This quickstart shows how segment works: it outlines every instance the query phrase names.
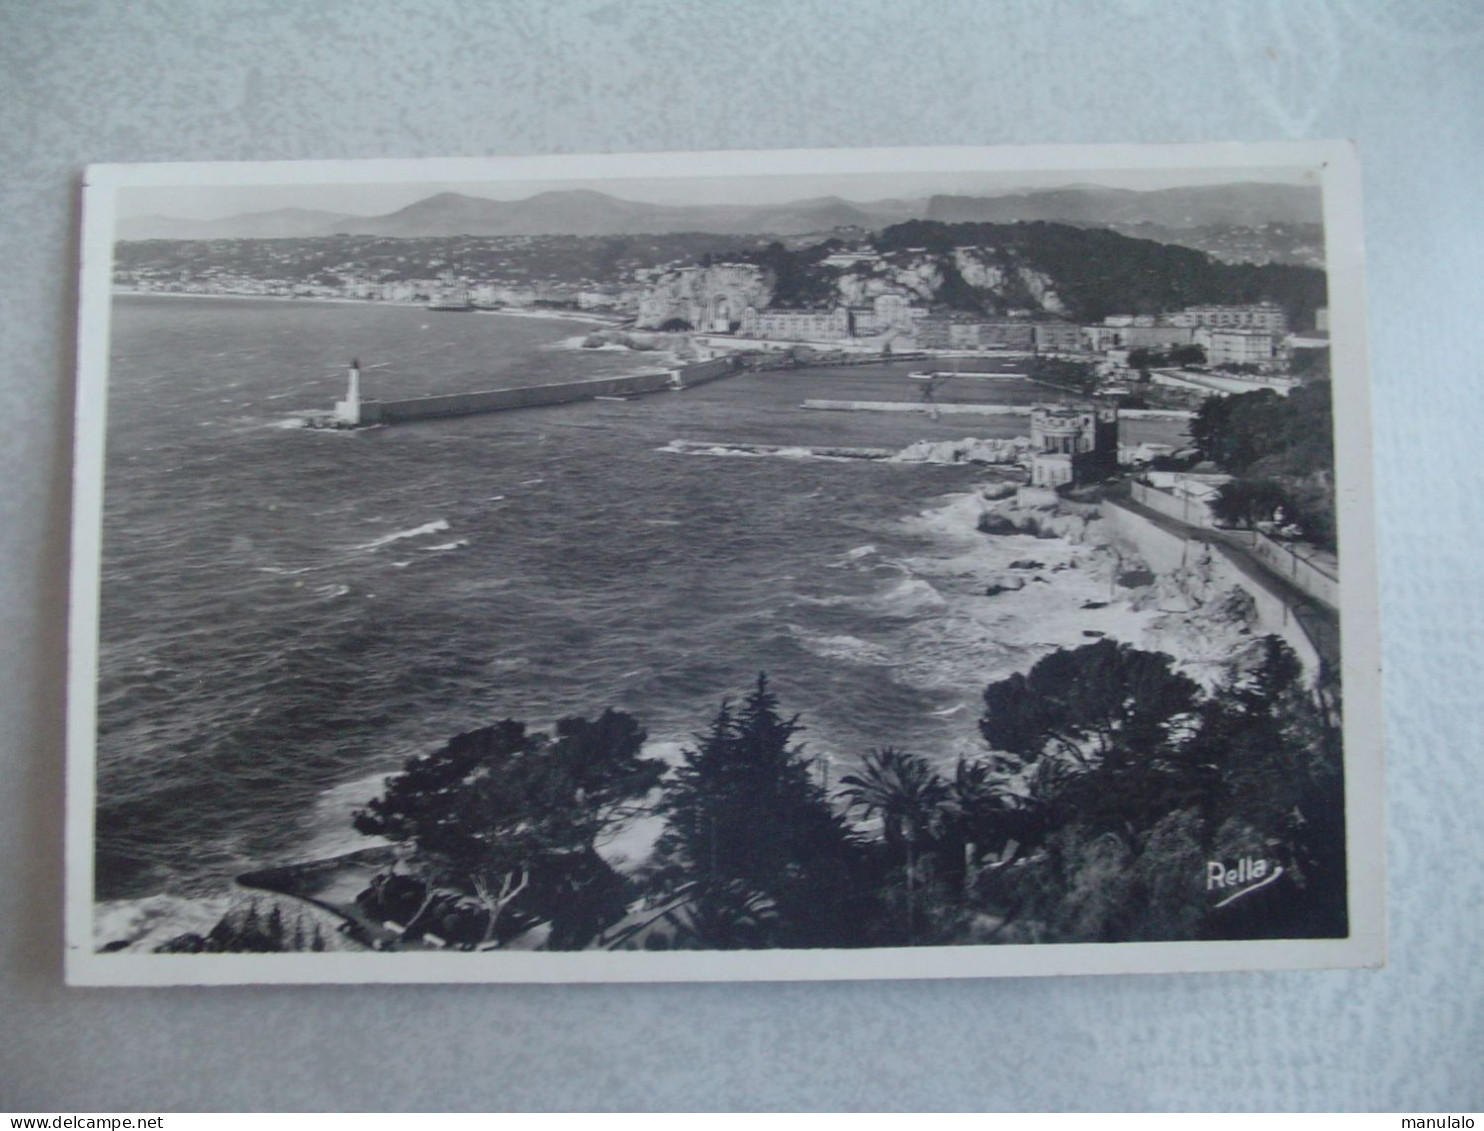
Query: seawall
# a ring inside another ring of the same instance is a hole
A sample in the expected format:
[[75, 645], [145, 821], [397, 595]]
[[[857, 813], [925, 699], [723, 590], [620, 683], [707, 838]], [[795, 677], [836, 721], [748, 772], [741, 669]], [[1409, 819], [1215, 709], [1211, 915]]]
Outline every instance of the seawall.
[[1258, 632], [1279, 636], [1295, 651], [1311, 681], [1317, 679], [1326, 666], [1325, 657], [1301, 619], [1279, 594], [1245, 571], [1221, 542], [1186, 538], [1109, 498], [1101, 502], [1102, 516], [1115, 540], [1131, 548], [1158, 574], [1168, 575], [1199, 561], [1207, 566], [1212, 577], [1223, 590], [1236, 585], [1252, 597], [1256, 611]]
[[571, 381], [506, 389], [475, 391], [387, 401], [364, 401], [361, 407], [361, 423], [366, 424], [391, 424], [565, 404], [602, 396], [625, 397], [693, 387], [723, 378], [738, 371], [731, 358], [720, 358], [673, 369], [652, 371], [613, 377]]

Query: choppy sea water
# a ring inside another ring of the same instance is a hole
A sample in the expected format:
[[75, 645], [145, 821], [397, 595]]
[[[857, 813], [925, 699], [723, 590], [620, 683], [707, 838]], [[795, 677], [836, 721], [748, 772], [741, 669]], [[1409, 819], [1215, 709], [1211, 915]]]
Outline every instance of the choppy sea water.
[[[220, 894], [239, 871], [355, 844], [347, 813], [409, 756], [508, 715], [544, 728], [563, 715], [619, 707], [642, 718], [656, 747], [671, 752], [705, 726], [722, 697], [741, 695], [766, 670], [788, 711], [801, 713], [809, 750], [840, 774], [871, 747], [895, 743], [946, 763], [977, 748], [978, 693], [985, 684], [1127, 611], [1076, 612], [1107, 589], [1094, 548], [973, 532], [983, 471], [965, 467], [677, 453], [663, 449], [673, 439], [769, 444], [903, 447], [915, 440], [1023, 432], [1023, 419], [806, 412], [803, 399], [912, 399], [905, 366], [741, 376], [685, 392], [338, 434], [291, 427], [300, 411], [326, 408], [342, 393], [344, 360], [361, 356], [369, 396], [515, 385], [638, 368], [644, 356], [555, 348], [583, 328], [577, 323], [352, 305], [121, 296], [115, 303], [106, 487], [99, 716], [96, 896], [103, 901]], [[1031, 552], [1058, 581], [987, 600], [985, 579]], [[995, 399], [1043, 400], [1044, 390], [1006, 380]]]

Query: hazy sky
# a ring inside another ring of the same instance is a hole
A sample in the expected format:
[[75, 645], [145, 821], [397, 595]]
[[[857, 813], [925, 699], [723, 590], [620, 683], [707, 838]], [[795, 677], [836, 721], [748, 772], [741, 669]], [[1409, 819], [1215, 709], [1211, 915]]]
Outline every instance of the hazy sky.
[[1148, 169], [1034, 172], [989, 172], [724, 176], [700, 178], [591, 179], [552, 181], [433, 181], [397, 183], [334, 183], [251, 185], [182, 185], [165, 187], [121, 187], [116, 197], [119, 218], [158, 215], [184, 219], [212, 219], [291, 207], [370, 216], [388, 213], [445, 190], [502, 200], [522, 199], [544, 191], [589, 188], [630, 200], [664, 204], [771, 204], [823, 196], [837, 196], [854, 201], [925, 197], [936, 193], [984, 195], [1085, 184], [1145, 190], [1195, 185], [1261, 182], [1301, 184], [1310, 176], [1304, 168], [1290, 167], [1258, 169], [1156, 170]]

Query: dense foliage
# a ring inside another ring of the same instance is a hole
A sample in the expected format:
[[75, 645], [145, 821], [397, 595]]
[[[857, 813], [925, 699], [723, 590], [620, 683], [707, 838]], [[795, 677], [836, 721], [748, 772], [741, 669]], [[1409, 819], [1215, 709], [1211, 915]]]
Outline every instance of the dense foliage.
[[834, 307], [839, 301], [836, 285], [839, 272], [821, 263], [839, 244], [833, 240], [792, 251], [775, 240], [758, 251], [739, 255], [737, 261], [754, 263], [768, 271], [773, 285], [771, 305], [778, 308], [809, 309]]
[[[1039, 820], [1019, 823], [1018, 867], [989, 867], [978, 875], [979, 898], [1000, 910], [1008, 936], [1025, 941], [1114, 941], [1212, 937], [1327, 936], [1345, 933], [1341, 771], [1338, 744], [1291, 651], [1277, 637], [1267, 637], [1255, 661], [1210, 697], [1170, 669], [1168, 658], [1105, 641], [1045, 658], [1026, 674], [987, 687], [982, 727], [989, 743], [1005, 748], [1001, 771], [1026, 775], [1025, 801]], [[1281, 880], [1240, 903], [1218, 908], [1207, 893], [1207, 862], [1262, 858]]]
[[[1029, 669], [986, 686], [980, 728], [987, 751], [960, 761], [950, 777], [922, 756], [890, 746], [866, 752], [830, 796], [764, 676], [739, 703], [724, 702], [671, 771], [641, 756], [643, 732], [630, 717], [610, 710], [596, 721], [565, 719], [550, 737], [510, 721], [460, 737], [428, 757], [415, 758], [356, 819], [357, 828], [407, 844], [406, 870], [384, 873], [360, 899], [366, 913], [405, 921], [404, 941], [430, 936], [468, 948], [503, 945], [537, 928], [548, 950], [608, 946], [677, 949], [882, 946], [1002, 941], [1097, 941], [1343, 935], [1346, 923], [1342, 778], [1338, 738], [1288, 646], [1272, 636], [1256, 642], [1226, 684], [1208, 693], [1174, 668], [1171, 657], [1107, 640], [1051, 653]], [[649, 862], [630, 877], [615, 874], [594, 851], [599, 837], [644, 812], [664, 821]], [[1241, 859], [1263, 860], [1276, 879], [1237, 904], [1210, 895], [1207, 869]]]
[[657, 810], [667, 821], [656, 848], [652, 883], [659, 893], [682, 896], [681, 910], [671, 913], [668, 944], [714, 948], [761, 946], [845, 946], [855, 941], [872, 894], [860, 845], [846, 822], [834, 811], [795, 739], [800, 723], [779, 713], [777, 699], [761, 675], [754, 689], [735, 710], [724, 702], [708, 729], [686, 750]]
[[1337, 546], [1333, 476], [1333, 425], [1330, 381], [1317, 379], [1294, 389], [1286, 399], [1270, 389], [1231, 397], [1211, 397], [1202, 404], [1191, 424], [1191, 436], [1205, 457], [1239, 478], [1223, 488], [1215, 504], [1216, 516], [1234, 525], [1251, 526], [1282, 516], [1284, 524], [1297, 525], [1307, 539], [1331, 551]]
[[[388, 779], [384, 793], [354, 815], [356, 830], [407, 846], [421, 882], [421, 891], [402, 890], [402, 899], [419, 898], [406, 929], [415, 932], [437, 919], [440, 938], [468, 938], [471, 928], [470, 899], [482, 914], [477, 944], [489, 944], [538, 920], [551, 920], [554, 939], [582, 945], [593, 937], [622, 886], [596, 852], [597, 838], [624, 817], [658, 784], [664, 763], [641, 756], [645, 733], [631, 716], [608, 709], [595, 721], [571, 717], [558, 722], [554, 736], [532, 731], [513, 719], [457, 737], [435, 753], [409, 760], [402, 774]], [[378, 895], [382, 903], [397, 896], [395, 889]]]

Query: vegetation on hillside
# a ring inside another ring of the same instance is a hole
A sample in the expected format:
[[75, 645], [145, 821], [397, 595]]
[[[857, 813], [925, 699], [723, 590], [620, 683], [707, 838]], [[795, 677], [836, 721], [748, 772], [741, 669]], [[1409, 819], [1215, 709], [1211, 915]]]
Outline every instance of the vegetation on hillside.
[[946, 258], [958, 246], [995, 249], [1009, 260], [1048, 275], [1072, 320], [1094, 322], [1116, 313], [1155, 314], [1205, 303], [1243, 304], [1271, 300], [1284, 308], [1293, 326], [1312, 326], [1316, 309], [1326, 304], [1326, 275], [1321, 269], [1277, 264], [1227, 264], [1193, 249], [1123, 236], [1110, 230], [1043, 222], [1008, 224], [911, 221], [884, 229], [875, 241], [882, 252], [898, 252], [917, 247]]
[[760, 250], [737, 255], [737, 261], [754, 263], [768, 271], [773, 287], [771, 306], [779, 308], [798, 309], [813, 309], [833, 307], [839, 303], [837, 288], [838, 270], [821, 264], [839, 245], [838, 241], [831, 241], [792, 250], [779, 241], [772, 241]]

